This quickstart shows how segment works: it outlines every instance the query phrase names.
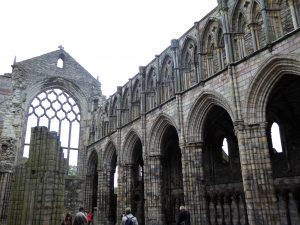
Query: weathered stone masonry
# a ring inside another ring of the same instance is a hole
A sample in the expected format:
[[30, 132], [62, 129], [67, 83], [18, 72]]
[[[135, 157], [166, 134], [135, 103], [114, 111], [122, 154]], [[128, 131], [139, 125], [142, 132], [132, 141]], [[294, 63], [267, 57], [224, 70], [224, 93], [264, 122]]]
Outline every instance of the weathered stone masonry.
[[[12, 73], [0, 77], [1, 86], [5, 85], [8, 89], [0, 89], [1, 109], [0, 119], [2, 152], [9, 152], [0, 156], [0, 197], [6, 201], [0, 202], [1, 218], [5, 223], [12, 174], [15, 166], [21, 162], [27, 111], [33, 98], [42, 91], [51, 88], [59, 88], [72, 96], [80, 107], [80, 134], [77, 177], [66, 176], [66, 182], [65, 210], [74, 210], [83, 203], [87, 210], [95, 211], [94, 224], [118, 224], [125, 206], [131, 206], [141, 225], [175, 225], [179, 206], [185, 203], [191, 214], [192, 224], [300, 224], [299, 194], [300, 102], [300, 2], [295, 0], [280, 1], [268, 0], [219, 0], [216, 8], [178, 39], [174, 39], [166, 50], [159, 54], [147, 65], [139, 67], [139, 72], [107, 99], [101, 93], [101, 85], [62, 49], [38, 57], [14, 64]], [[118, 170], [118, 187], [114, 189], [114, 172]], [[56, 64], [58, 59], [63, 59], [63, 68], [58, 68]], [[278, 124], [279, 136], [275, 138], [273, 128]], [[79, 188], [72, 191], [72, 182]], [[281, 142], [281, 149], [276, 143]], [[74, 196], [70, 200], [66, 196]]]

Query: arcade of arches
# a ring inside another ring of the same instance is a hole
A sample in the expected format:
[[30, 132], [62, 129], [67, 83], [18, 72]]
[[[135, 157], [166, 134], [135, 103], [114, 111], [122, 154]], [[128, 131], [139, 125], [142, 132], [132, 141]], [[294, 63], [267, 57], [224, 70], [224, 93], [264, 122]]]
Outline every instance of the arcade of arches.
[[[31, 59], [13, 63], [11, 72], [0, 76], [0, 225], [13, 225], [12, 215], [18, 211], [24, 224], [54, 224], [59, 222], [59, 215], [67, 211], [75, 213], [80, 205], [93, 212], [94, 225], [119, 224], [125, 207], [130, 206], [140, 225], [176, 225], [179, 205], [185, 205], [190, 212], [192, 225], [257, 225], [261, 224], [280, 225], [300, 225], [300, 19], [300, 3], [296, 0], [218, 0], [218, 6], [179, 38], [172, 40], [170, 45], [146, 66], [140, 66], [138, 74], [134, 76], [125, 84], [116, 88], [116, 92], [108, 98], [102, 95], [100, 83], [74, 60], [63, 48]], [[49, 166], [34, 168], [40, 158], [30, 156], [52, 157], [41, 153], [52, 152], [47, 136], [56, 137], [62, 147], [57, 147], [55, 157], [61, 157], [64, 167], [61, 173], [62, 163], [55, 170], [50, 157]], [[52, 134], [30, 137], [30, 129], [35, 126], [45, 126]], [[48, 181], [47, 185], [35, 185], [36, 190], [22, 189], [22, 194], [16, 194], [25, 181], [28, 188], [36, 179], [41, 183]], [[61, 208], [47, 209], [47, 198]], [[38, 203], [38, 193], [45, 193], [44, 205]], [[43, 219], [34, 213], [42, 208], [45, 215]], [[53, 198], [48, 197], [56, 190], [63, 191]], [[27, 173], [22, 177], [20, 168], [29, 168]], [[58, 177], [56, 173], [64, 174], [64, 178]], [[55, 218], [50, 216], [55, 211]]]

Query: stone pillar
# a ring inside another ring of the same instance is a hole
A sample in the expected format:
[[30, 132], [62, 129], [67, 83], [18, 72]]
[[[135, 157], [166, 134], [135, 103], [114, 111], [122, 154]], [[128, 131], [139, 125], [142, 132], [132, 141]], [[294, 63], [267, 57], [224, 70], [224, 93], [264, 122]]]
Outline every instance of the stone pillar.
[[201, 75], [202, 71], [200, 70], [202, 70], [201, 53], [199, 49], [200, 49], [201, 44], [200, 37], [199, 26], [199, 22], [195, 22], [194, 24], [194, 28], [196, 31], [197, 39], [197, 43], [196, 43], [198, 47], [197, 50], [196, 55], [197, 53], [197, 61], [195, 62], [196, 66], [195, 67], [197, 68], [196, 73], [196, 81], [194, 82], [198, 83], [201, 79], [202, 81], [202, 77]]
[[267, 45], [271, 43], [272, 41], [272, 34], [270, 28], [270, 21], [268, 20], [270, 20], [267, 10], [268, 12], [267, 5], [267, 0], [263, 0], [261, 1], [262, 5], [261, 14], [262, 14], [262, 18], [264, 25], [264, 29], [266, 36], [266, 43]]
[[145, 67], [141, 66], [139, 68], [139, 74], [141, 82], [141, 97], [140, 110], [142, 116], [146, 111], [146, 83], [145, 79], [146, 81], [146, 76]]
[[122, 124], [122, 88], [123, 87], [119, 86], [117, 88], [117, 94], [116, 92], [117, 98], [117, 108], [116, 117], [117, 115], [116, 122], [116, 127], [114, 128], [120, 128]]
[[13, 180], [9, 211], [8, 225], [30, 224], [31, 225], [51, 225], [60, 224], [62, 218], [64, 203], [64, 190], [65, 184], [64, 175], [64, 161], [62, 149], [61, 150], [59, 139], [56, 132], [48, 132], [47, 127], [34, 127], [32, 130], [29, 158], [26, 163], [17, 166]]
[[92, 210], [92, 203], [93, 187], [93, 176], [92, 174], [88, 174], [87, 176], [86, 174], [85, 185], [85, 209], [91, 212]]
[[228, 64], [232, 63], [233, 61], [233, 54], [232, 39], [231, 35], [232, 35], [229, 28], [230, 26], [229, 27], [228, 9], [227, 1], [223, 0], [222, 0], [220, 1], [219, 2], [219, 11], [221, 15], [221, 19], [223, 27], [224, 41], [226, 56]]
[[131, 207], [132, 209], [133, 197], [132, 193], [133, 187], [133, 165], [131, 164], [126, 164], [124, 167], [125, 187], [125, 197], [124, 201], [125, 207]]
[[182, 157], [183, 183], [184, 191], [184, 198], [185, 204], [189, 211], [191, 215], [191, 225], [205, 224], [207, 220], [206, 210], [205, 205], [205, 196], [204, 175], [203, 170], [202, 147], [202, 143], [191, 143], [183, 148]]
[[174, 71], [174, 78], [172, 78], [172, 81], [175, 77], [175, 83], [173, 82], [173, 91], [174, 89], [173, 96], [176, 93], [180, 92], [182, 89], [182, 83], [181, 79], [180, 70], [179, 66], [178, 57], [179, 41], [177, 39], [173, 39], [172, 41], [171, 39], [171, 48], [173, 52]]
[[110, 200], [110, 184], [109, 186], [110, 180], [110, 171], [106, 171], [102, 169], [98, 171], [98, 189], [97, 204], [98, 208], [97, 212], [97, 216], [96, 221], [97, 219], [97, 224], [109, 224], [109, 219], [110, 221], [109, 214]]
[[258, 45], [257, 30], [256, 31], [257, 24], [255, 23], [251, 23], [250, 22], [249, 27], [251, 34], [253, 46], [253, 50], [256, 51], [258, 50]]
[[157, 105], [160, 105], [161, 103], [161, 97], [162, 93], [161, 86], [161, 74], [159, 60], [159, 55], [155, 55], [156, 67], [157, 67], [156, 86], [157, 84], [156, 89], [156, 99]]
[[235, 129], [239, 144], [241, 167], [243, 179], [243, 184], [245, 195], [245, 199], [247, 206], [247, 212], [250, 225], [266, 224], [273, 225], [279, 225], [279, 212], [274, 187], [274, 181], [272, 177], [272, 173], [271, 164], [267, 140], [266, 133], [266, 123], [254, 124], [250, 126], [244, 126], [241, 121], [239, 124], [235, 124]]
[[297, 13], [294, 5], [294, 1], [293, 0], [289, 0], [287, 1], [290, 9], [293, 23], [294, 29], [296, 30], [299, 26], [297, 19]]
[[161, 190], [162, 174], [161, 155], [150, 155], [146, 157], [145, 166], [145, 181], [144, 179], [145, 185], [145, 207], [147, 210], [145, 213], [145, 221], [147, 225], [164, 225], [164, 222], [162, 212], [162, 203]]
[[127, 207], [126, 202], [126, 168], [125, 164], [118, 163], [118, 181], [117, 200], [117, 224], [120, 224], [121, 220], [121, 217], [124, 212], [125, 208]]

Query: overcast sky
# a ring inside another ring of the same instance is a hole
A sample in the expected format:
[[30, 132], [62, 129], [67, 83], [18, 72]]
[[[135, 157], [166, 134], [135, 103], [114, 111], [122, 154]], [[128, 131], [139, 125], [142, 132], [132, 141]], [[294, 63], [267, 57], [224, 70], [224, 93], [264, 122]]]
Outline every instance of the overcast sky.
[[0, 75], [11, 71], [11, 66], [15, 55], [18, 62], [24, 60], [56, 50], [60, 45], [88, 71], [95, 77], [99, 76], [99, 80], [102, 85], [102, 93], [108, 97], [116, 91], [116, 87], [124, 85], [129, 79], [138, 73], [138, 67], [147, 65], [154, 57], [170, 45], [171, 39], [178, 38], [193, 26], [194, 22], [198, 21], [217, 5], [217, 0], [125, 0], [108, 0], [104, 1], [98, 0], [2, 0], [0, 4], [0, 25], [1, 29], [0, 42]]

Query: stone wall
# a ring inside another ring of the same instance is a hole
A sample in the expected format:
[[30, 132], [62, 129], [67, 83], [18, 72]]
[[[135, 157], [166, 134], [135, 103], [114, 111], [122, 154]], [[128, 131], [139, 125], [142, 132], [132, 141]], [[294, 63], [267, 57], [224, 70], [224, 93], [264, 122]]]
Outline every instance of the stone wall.
[[28, 224], [37, 225], [53, 225], [60, 224], [63, 215], [64, 199], [64, 190], [65, 186], [64, 177], [65, 170], [64, 165], [63, 154], [57, 134], [54, 132], [48, 132], [47, 128], [43, 127], [32, 128], [32, 135], [30, 153], [28, 160], [15, 168], [15, 172], [12, 181], [12, 187], [9, 210], [8, 223], [10, 225]]

